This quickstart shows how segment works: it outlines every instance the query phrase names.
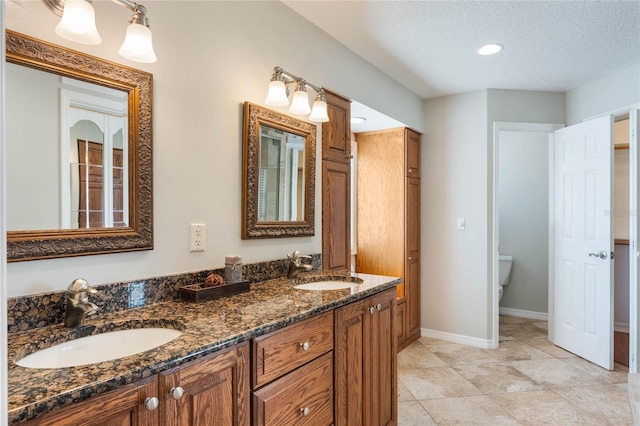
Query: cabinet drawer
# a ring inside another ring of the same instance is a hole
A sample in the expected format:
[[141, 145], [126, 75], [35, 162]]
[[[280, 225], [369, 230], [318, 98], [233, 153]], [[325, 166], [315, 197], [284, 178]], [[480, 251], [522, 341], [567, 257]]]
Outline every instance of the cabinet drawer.
[[252, 371], [252, 384], [254, 389], [259, 387], [285, 374], [325, 353], [333, 348], [333, 312], [326, 312], [320, 315], [252, 340], [252, 348], [254, 364]]
[[330, 352], [258, 390], [253, 392], [253, 424], [262, 426], [271, 425], [283, 426], [288, 425], [296, 425], [327, 426], [333, 423], [333, 352]]

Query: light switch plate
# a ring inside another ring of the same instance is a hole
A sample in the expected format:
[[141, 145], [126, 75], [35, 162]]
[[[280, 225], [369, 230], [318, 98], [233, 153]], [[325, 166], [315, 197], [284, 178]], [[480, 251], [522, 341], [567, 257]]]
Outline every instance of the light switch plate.
[[462, 216], [462, 218], [457, 218], [457, 230], [465, 230], [465, 225], [466, 227], [465, 220]]

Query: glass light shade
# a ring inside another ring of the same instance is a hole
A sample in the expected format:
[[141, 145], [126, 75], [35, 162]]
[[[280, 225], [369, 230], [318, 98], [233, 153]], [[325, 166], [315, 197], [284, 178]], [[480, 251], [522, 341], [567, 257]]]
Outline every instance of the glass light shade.
[[292, 103], [289, 111], [293, 114], [308, 114], [312, 111], [309, 106], [308, 93], [305, 91], [295, 91], [293, 97]]
[[267, 97], [264, 103], [271, 106], [284, 106], [290, 104], [286, 92], [286, 87], [283, 81], [274, 80], [270, 82]]
[[125, 39], [119, 50], [119, 54], [125, 58], [135, 62], [146, 63], [153, 63], [157, 61], [157, 58], [154, 52], [152, 42], [152, 34], [149, 28], [143, 25], [135, 23], [131, 23], [127, 28]]
[[96, 45], [101, 43], [101, 38], [97, 30], [95, 22], [95, 12], [93, 6], [84, 0], [66, 0], [62, 17], [55, 30], [57, 34], [65, 38], [79, 43], [91, 45]]
[[312, 110], [310, 116], [308, 117], [310, 121], [315, 122], [328, 122], [329, 120], [327, 109], [327, 105], [325, 101], [317, 100], [314, 101]]

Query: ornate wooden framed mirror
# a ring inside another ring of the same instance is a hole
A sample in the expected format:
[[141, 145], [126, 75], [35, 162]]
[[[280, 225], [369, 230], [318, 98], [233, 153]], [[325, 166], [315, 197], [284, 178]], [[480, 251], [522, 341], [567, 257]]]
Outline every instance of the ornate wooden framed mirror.
[[13, 32], [6, 31], [6, 70], [7, 220], [7, 254], [8, 262], [153, 249], [152, 180], [152, 74], [124, 66]]
[[315, 232], [315, 188], [316, 126], [245, 101], [244, 107], [242, 223], [242, 239], [313, 236]]

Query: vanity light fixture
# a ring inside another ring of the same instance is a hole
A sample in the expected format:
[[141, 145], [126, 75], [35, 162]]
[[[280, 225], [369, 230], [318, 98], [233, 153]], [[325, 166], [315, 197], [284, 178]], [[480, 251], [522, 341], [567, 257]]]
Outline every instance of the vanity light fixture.
[[[329, 120], [325, 96], [323, 88], [315, 85], [276, 66], [269, 86], [267, 97], [265, 103], [271, 106], [284, 106], [289, 104], [288, 96], [289, 92], [288, 85], [296, 85], [290, 109], [288, 110], [293, 114], [297, 114], [302, 115], [310, 113], [309, 120], [313, 122], [328, 122]], [[309, 97], [306, 89], [308, 85], [317, 93], [313, 104], [313, 108], [309, 108]]]
[[[42, 0], [49, 10], [62, 18], [55, 30], [57, 34], [69, 40], [84, 44], [92, 45], [101, 44], [101, 39], [95, 24], [95, 11], [92, 4], [92, 0]], [[121, 56], [134, 62], [151, 63], [158, 61], [152, 46], [152, 37], [145, 7], [129, 0], [111, 0], [116, 3], [127, 8], [133, 12], [126, 33], [125, 39], [119, 50]]]

